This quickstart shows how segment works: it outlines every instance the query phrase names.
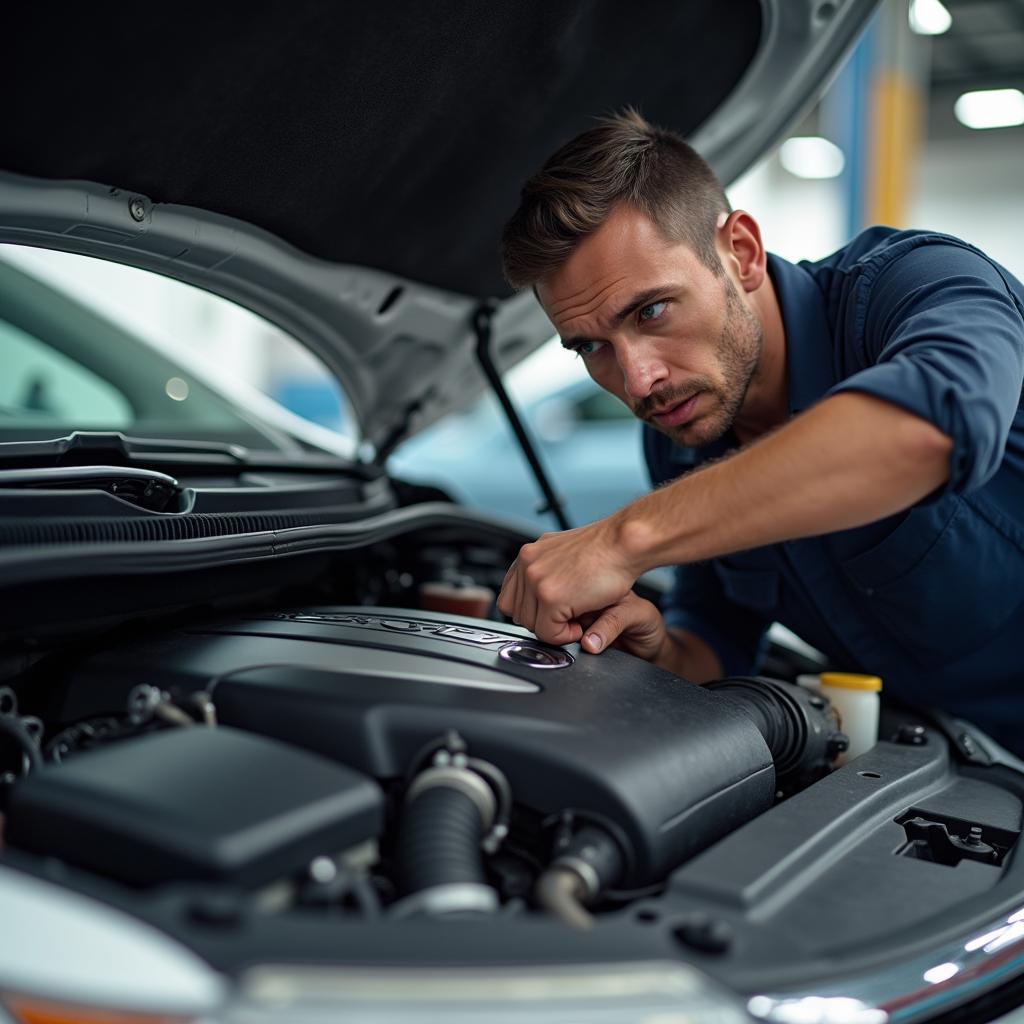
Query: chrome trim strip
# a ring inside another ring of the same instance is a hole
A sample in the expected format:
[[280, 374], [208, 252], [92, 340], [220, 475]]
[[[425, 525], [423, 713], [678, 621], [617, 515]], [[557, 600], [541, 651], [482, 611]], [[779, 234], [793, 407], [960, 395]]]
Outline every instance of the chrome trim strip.
[[1024, 905], [963, 939], [936, 947], [933, 951], [850, 979], [826, 983], [820, 989], [755, 995], [748, 1001], [748, 1011], [757, 1019], [775, 1024], [913, 1024], [980, 998], [1024, 974]]
[[413, 968], [335, 967], [305, 967], [269, 964], [252, 968], [242, 977], [239, 998], [225, 1018], [231, 1024], [270, 1024], [287, 1019], [291, 1024], [333, 1024], [339, 1020], [386, 1021], [390, 1024], [419, 1024], [424, 1021], [476, 1022], [501, 1020], [502, 1024], [600, 1020], [604, 1024], [694, 1024], [749, 1024], [749, 1019], [735, 996], [689, 965], [658, 961], [627, 963], [597, 961], [556, 967], [548, 965]]

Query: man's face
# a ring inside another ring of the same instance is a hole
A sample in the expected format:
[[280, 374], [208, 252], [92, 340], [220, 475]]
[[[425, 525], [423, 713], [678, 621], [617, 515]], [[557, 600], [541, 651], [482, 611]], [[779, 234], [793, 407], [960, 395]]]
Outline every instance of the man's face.
[[723, 269], [718, 276], [685, 244], [666, 241], [647, 217], [628, 205], [619, 205], [597, 231], [583, 240], [565, 263], [538, 286], [538, 296], [566, 346], [581, 356], [592, 379], [629, 406], [635, 415], [683, 446], [697, 447], [713, 443], [729, 429], [741, 407], [761, 355], [764, 330]]

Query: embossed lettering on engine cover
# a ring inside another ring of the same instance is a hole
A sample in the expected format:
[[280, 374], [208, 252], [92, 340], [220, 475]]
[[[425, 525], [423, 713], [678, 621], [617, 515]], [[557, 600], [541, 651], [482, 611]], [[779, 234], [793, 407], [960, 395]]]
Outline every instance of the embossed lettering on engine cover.
[[374, 628], [409, 634], [426, 634], [450, 638], [481, 645], [502, 644], [510, 642], [511, 638], [507, 635], [449, 623], [393, 617], [384, 618], [359, 614], [331, 613], [297, 614], [281, 616], [295, 621], [326, 622], [342, 625]]
[[453, 623], [393, 616], [381, 617], [361, 613], [326, 612], [322, 613], [281, 613], [274, 617], [293, 621], [344, 626], [437, 638], [458, 643], [484, 647], [494, 646], [506, 661], [528, 667], [548, 669], [568, 667], [575, 660], [568, 653], [558, 648], [546, 647], [535, 642], [526, 643], [509, 635]]

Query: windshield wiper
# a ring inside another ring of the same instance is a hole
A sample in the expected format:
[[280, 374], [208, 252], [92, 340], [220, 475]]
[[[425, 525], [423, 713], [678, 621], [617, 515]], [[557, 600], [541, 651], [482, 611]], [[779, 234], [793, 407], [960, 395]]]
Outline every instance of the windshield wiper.
[[130, 437], [118, 432], [75, 431], [66, 437], [37, 441], [0, 442], [0, 467], [12, 469], [76, 466], [134, 466], [163, 469], [182, 474], [239, 475], [263, 470], [317, 473], [329, 472], [367, 481], [379, 478], [384, 473], [380, 467], [348, 460], [336, 455], [321, 453], [294, 454], [251, 450], [239, 444], [217, 441]]
[[182, 488], [175, 478], [156, 471], [132, 467], [104, 466], [69, 466], [65, 467], [40, 467], [0, 471], [0, 490], [11, 488], [25, 488], [55, 490], [103, 490], [134, 505], [155, 512], [167, 511], [170, 504], [177, 504]]
[[179, 455], [224, 463], [245, 464], [250, 460], [249, 450], [241, 445], [215, 441], [190, 441], [175, 439], [146, 439], [129, 437], [119, 432], [75, 431], [68, 436], [49, 440], [0, 443], [0, 463], [20, 462], [41, 465], [92, 465], [128, 462], [139, 456]]

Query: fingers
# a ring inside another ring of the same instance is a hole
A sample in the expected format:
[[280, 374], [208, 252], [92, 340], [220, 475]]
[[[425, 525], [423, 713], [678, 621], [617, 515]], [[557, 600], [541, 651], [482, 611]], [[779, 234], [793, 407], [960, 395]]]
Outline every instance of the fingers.
[[[498, 600], [498, 609], [514, 622], [528, 629], [545, 642], [561, 644], [579, 641], [583, 635], [580, 617], [590, 612], [615, 606], [629, 594], [633, 580], [616, 566], [608, 550], [607, 538], [599, 523], [559, 534], [545, 534], [536, 541], [523, 545], [505, 577]], [[624, 626], [606, 629], [610, 636], [601, 639], [602, 648], [615, 640]]]
[[583, 634], [583, 629], [576, 621], [568, 620], [557, 623], [540, 623], [538, 628], [534, 630], [535, 635], [544, 642], [555, 645], [563, 645], [579, 641]]
[[518, 607], [519, 573], [519, 562], [518, 557], [511, 565], [505, 575], [497, 601], [497, 607], [503, 614], [514, 621]]
[[553, 643], [568, 643], [578, 641], [583, 634], [579, 624], [571, 621], [571, 610], [560, 609], [557, 603], [545, 599], [545, 590], [550, 588], [550, 583], [546, 584], [539, 578], [543, 575], [534, 568], [532, 559], [537, 555], [535, 545], [525, 545], [507, 572], [498, 599], [497, 606], [499, 610], [517, 624], [532, 631], [542, 640]]
[[631, 593], [620, 601], [604, 609], [593, 622], [586, 626], [581, 644], [584, 650], [596, 655], [614, 644], [622, 649], [652, 662], [659, 656], [666, 634], [664, 623], [659, 610], [651, 603]]
[[531, 573], [529, 567], [521, 567], [519, 575], [521, 583], [519, 595], [519, 613], [516, 620], [519, 624], [536, 633], [540, 616], [540, 600], [536, 588], [531, 579]]
[[618, 604], [604, 610], [593, 623], [588, 626], [581, 642], [583, 649], [592, 654], [598, 654], [617, 640], [620, 634], [629, 627], [628, 612], [628, 607]]

